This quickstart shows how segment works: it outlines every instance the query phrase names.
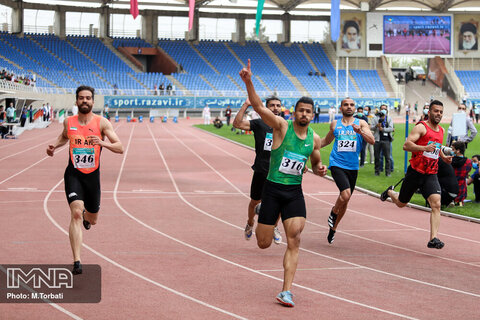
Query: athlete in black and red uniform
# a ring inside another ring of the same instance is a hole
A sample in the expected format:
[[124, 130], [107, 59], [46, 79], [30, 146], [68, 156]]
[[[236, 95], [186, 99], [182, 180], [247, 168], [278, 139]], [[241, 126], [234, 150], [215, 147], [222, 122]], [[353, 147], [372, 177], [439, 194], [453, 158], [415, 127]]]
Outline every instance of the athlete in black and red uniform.
[[432, 210], [430, 221], [430, 240], [427, 244], [428, 248], [442, 249], [445, 244], [437, 238], [440, 222], [441, 194], [441, 188], [437, 177], [438, 167], [438, 158], [441, 157], [446, 163], [451, 163], [452, 157], [444, 154], [441, 148], [443, 142], [444, 132], [443, 128], [439, 124], [443, 115], [443, 103], [435, 99], [429, 104], [428, 121], [421, 121], [413, 128], [402, 149], [413, 153], [399, 194], [393, 191], [393, 186], [388, 187], [381, 195], [380, 198], [384, 202], [389, 196], [398, 207], [405, 207], [417, 189], [420, 189], [423, 196], [428, 202]]

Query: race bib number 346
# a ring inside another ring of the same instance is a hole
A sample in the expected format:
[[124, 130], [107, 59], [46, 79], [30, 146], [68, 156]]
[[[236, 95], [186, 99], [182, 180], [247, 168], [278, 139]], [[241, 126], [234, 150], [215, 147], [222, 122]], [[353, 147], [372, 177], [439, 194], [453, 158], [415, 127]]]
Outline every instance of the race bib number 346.
[[305, 156], [294, 153], [293, 152], [285, 151], [282, 160], [279, 170], [281, 172], [286, 174], [295, 175], [302, 175], [305, 164], [307, 159]]
[[73, 153], [74, 167], [77, 168], [91, 168], [95, 167], [95, 153], [93, 148], [75, 148], [73, 149]]

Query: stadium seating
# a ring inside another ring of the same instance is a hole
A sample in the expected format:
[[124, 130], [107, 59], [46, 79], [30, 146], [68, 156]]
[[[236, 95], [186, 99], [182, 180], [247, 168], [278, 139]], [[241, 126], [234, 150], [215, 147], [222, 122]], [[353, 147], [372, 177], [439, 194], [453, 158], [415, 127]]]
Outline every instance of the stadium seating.
[[[90, 36], [68, 36], [65, 41], [53, 35], [27, 34], [22, 37], [0, 31], [0, 66], [18, 74], [32, 75], [37, 73], [37, 86], [73, 89], [81, 84], [87, 84], [99, 89], [107, 89], [111, 91], [115, 88], [117, 93], [127, 94], [136, 90], [141, 93], [154, 94], [154, 86], [158, 87], [163, 83], [165, 87], [172, 82], [162, 73], [147, 73], [135, 71], [105, 45], [100, 39]], [[277, 66], [259, 42], [248, 41], [243, 45], [229, 41], [220, 42], [202, 41], [193, 45], [184, 40], [159, 40], [158, 45], [179, 64], [183, 66], [183, 72], [171, 75], [192, 93], [211, 95], [245, 95], [244, 84], [238, 76], [239, 69], [251, 58], [254, 72], [253, 81], [258, 93], [263, 97], [278, 92], [290, 96], [297, 96], [301, 94], [292, 82]], [[320, 44], [316, 43], [292, 44], [288, 46], [276, 43], [267, 44], [288, 70], [312, 96], [332, 96], [335, 83], [335, 70]], [[377, 98], [386, 96], [385, 89], [376, 70], [351, 70], [351, 74], [361, 92], [373, 93]], [[142, 39], [123, 37], [113, 39], [113, 46], [152, 47]], [[477, 82], [467, 80], [479, 78], [475, 73], [457, 72], [462, 81], [470, 81], [466, 85], [467, 90], [480, 92]], [[339, 70], [339, 92], [344, 93], [346, 76], [345, 70]], [[349, 96], [356, 97], [360, 95], [349, 78]], [[308, 74], [315, 70], [325, 73], [325, 77]], [[176, 94], [184, 94], [177, 87]]]
[[149, 43], [144, 40], [145, 39], [137, 38], [119, 37], [115, 37], [112, 44], [115, 48], [122, 47], [145, 47], [152, 48], [153, 46]]
[[480, 71], [456, 71], [456, 74], [460, 80], [465, 89], [465, 91], [467, 94], [469, 98], [480, 98], [480, 83], [478, 80], [480, 77]]

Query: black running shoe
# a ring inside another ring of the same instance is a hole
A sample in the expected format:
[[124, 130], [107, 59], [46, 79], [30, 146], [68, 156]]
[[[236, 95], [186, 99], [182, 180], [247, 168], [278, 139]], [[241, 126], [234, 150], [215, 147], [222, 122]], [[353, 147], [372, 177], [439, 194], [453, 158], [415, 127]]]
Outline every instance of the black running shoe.
[[327, 238], [327, 240], [330, 244], [333, 243], [335, 234], [336, 231], [331, 228], [330, 227], [329, 232]]
[[427, 247], [430, 248], [442, 249], [444, 247], [444, 243], [442, 241], [435, 237], [427, 243]]
[[83, 225], [86, 230], [89, 230], [91, 227], [90, 221], [89, 223], [87, 220], [85, 220], [84, 216], [85, 210], [83, 210], [82, 215], [83, 221]]
[[80, 262], [81, 261], [75, 261], [73, 265], [73, 267], [72, 274], [75, 275], [82, 274], [83, 270], [82, 272], [82, 266]]
[[333, 228], [335, 224], [337, 218], [337, 214], [334, 213], [333, 210], [332, 210], [329, 216], [328, 220], [328, 224], [330, 228]]
[[380, 196], [380, 200], [383, 201], [387, 201], [385, 200], [389, 197], [388, 192], [389, 190], [393, 190], [394, 188], [394, 186], [389, 186]]

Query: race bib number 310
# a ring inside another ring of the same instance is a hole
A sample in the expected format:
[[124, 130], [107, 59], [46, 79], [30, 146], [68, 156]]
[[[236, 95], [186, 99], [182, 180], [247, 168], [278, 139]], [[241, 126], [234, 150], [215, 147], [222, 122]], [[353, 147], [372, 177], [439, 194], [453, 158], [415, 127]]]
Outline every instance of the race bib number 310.
[[307, 159], [305, 156], [294, 153], [293, 152], [285, 151], [282, 160], [281, 164], [279, 168], [279, 171], [286, 174], [295, 175], [302, 175], [305, 164]]
[[73, 155], [74, 167], [77, 168], [91, 168], [95, 167], [95, 153], [93, 148], [74, 148], [73, 151]]
[[441, 145], [442, 144], [438, 143], [431, 141], [430, 140], [428, 144], [435, 144], [435, 150], [431, 152], [424, 151], [423, 154], [425, 157], [433, 159], [438, 159], [441, 146]]

